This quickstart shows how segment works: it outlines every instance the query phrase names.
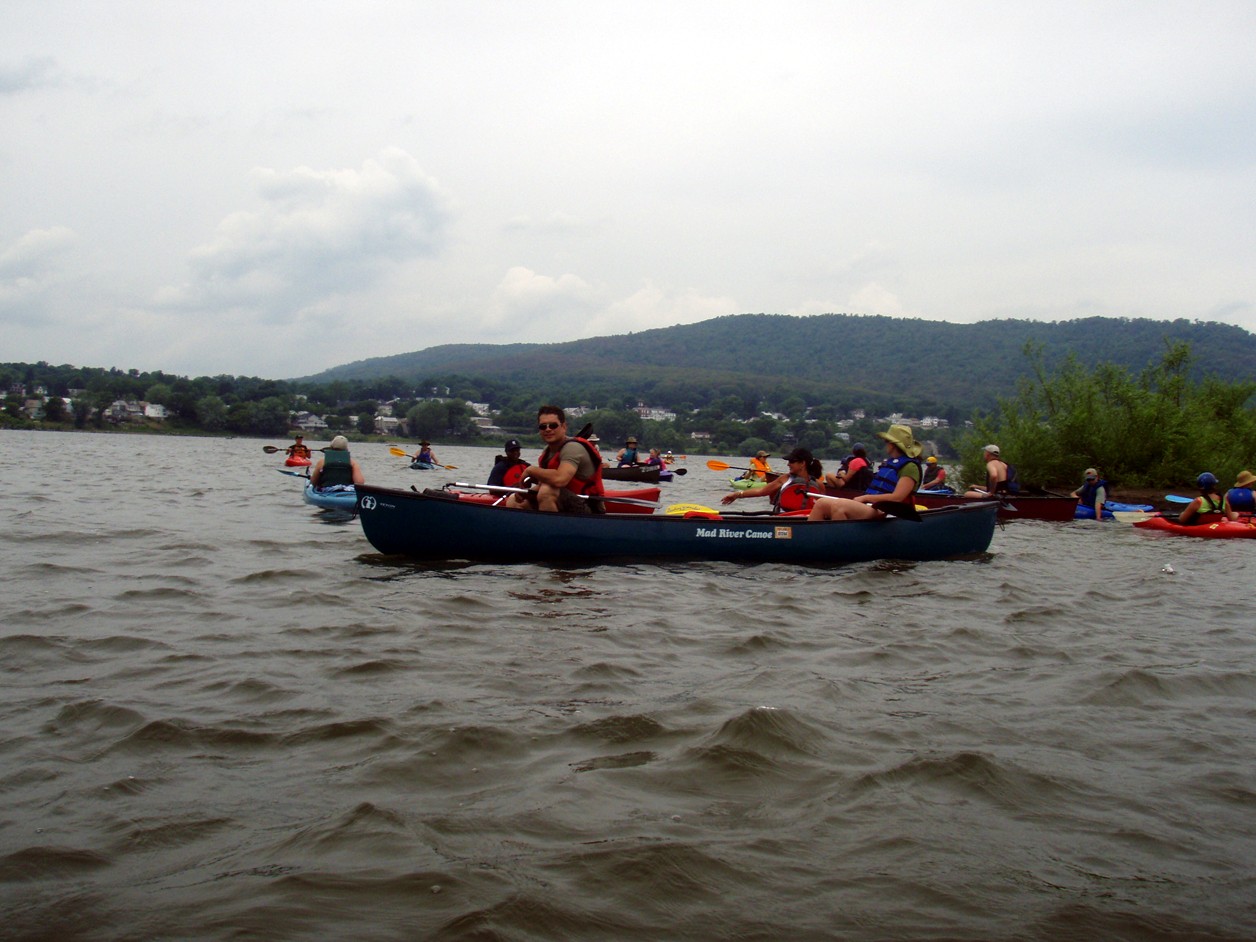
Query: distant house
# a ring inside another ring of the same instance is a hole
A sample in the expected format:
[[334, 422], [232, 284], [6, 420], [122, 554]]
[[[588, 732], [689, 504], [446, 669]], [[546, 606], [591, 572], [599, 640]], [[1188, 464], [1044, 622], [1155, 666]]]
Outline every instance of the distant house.
[[156, 403], [142, 403], [145, 418], [160, 421], [167, 419], [169, 414], [167, 409], [164, 405]]
[[120, 424], [124, 422], [143, 422], [145, 415], [145, 411], [142, 405], [135, 401], [115, 400], [104, 410], [106, 419], [115, 424]]
[[304, 432], [309, 433], [323, 432], [329, 427], [323, 418], [308, 412], [298, 412], [291, 420], [294, 427], [302, 429]]
[[396, 433], [402, 422], [392, 415], [387, 415], [377, 414], [374, 419], [375, 433], [387, 435]]

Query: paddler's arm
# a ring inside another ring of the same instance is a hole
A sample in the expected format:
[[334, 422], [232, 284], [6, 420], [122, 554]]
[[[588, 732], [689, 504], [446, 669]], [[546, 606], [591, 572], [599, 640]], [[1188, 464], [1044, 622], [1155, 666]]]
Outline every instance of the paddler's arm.
[[726, 504], [732, 503], [733, 501], [749, 497], [770, 496], [776, 493], [786, 482], [788, 476], [782, 475], [773, 481], [767, 484], [730, 493], [721, 498], [721, 503]]
[[885, 501], [894, 502], [906, 502], [911, 501], [916, 488], [916, 482], [911, 478], [905, 475], [900, 475], [893, 491], [887, 494], [864, 494], [853, 498], [857, 502], [874, 504]]
[[548, 469], [535, 465], [529, 465], [524, 472], [524, 476], [557, 488], [564, 488], [576, 474], [577, 464], [565, 460], [561, 460], [557, 469]]

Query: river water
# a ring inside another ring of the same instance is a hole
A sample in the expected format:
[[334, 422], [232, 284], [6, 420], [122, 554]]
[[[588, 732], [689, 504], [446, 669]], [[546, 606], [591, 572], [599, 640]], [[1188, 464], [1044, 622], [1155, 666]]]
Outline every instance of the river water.
[[[704, 563], [576, 568], [409, 563], [375, 555], [356, 522], [308, 507], [260, 441], [0, 431], [3, 585], [0, 604], [0, 938], [30, 940], [199, 939], [1249, 939], [1256, 936], [1256, 542], [1189, 540], [1111, 523], [1008, 524], [983, 560], [822, 568]], [[437, 448], [458, 471], [414, 472], [379, 444], [355, 449], [370, 482], [402, 486], [485, 480], [493, 449]], [[728, 481], [689, 455], [689, 474], [664, 488], [664, 501], [716, 504]]]

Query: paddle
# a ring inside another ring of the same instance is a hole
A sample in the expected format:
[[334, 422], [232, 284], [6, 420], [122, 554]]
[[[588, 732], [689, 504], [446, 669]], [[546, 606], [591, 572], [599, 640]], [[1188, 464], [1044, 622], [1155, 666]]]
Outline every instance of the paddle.
[[1159, 512], [1137, 511], [1110, 511], [1114, 520], [1124, 523], [1133, 523], [1159, 516]]
[[[870, 505], [890, 516], [894, 516], [915, 522], [920, 522], [922, 518], [914, 503], [894, 501], [879, 501]], [[822, 499], [840, 499], [830, 495], [812, 492], [808, 492], [807, 496]]]
[[311, 476], [307, 473], [301, 473], [284, 469], [274, 469], [283, 474], [307, 479]]
[[[404, 457], [413, 461], [418, 459], [403, 450], [392, 445], [389, 449], [391, 455], [399, 457]], [[440, 467], [449, 470], [458, 470], [457, 466], [433, 463], [433, 467]]]
[[668, 506], [665, 510], [665, 515], [677, 515], [682, 516], [687, 513], [693, 512], [698, 513], [720, 513], [712, 508], [693, 503], [679, 503]]
[[[710, 470], [717, 471], [737, 470], [748, 471], [755, 470], [748, 467], [740, 466], [733, 466], [725, 462], [714, 459], [710, 459], [705, 463]], [[675, 472], [680, 474], [680, 469]]]
[[1185, 504], [1191, 503], [1196, 498], [1187, 497], [1173, 494], [1165, 495], [1165, 500], [1172, 503]]
[[[263, 446], [263, 451], [269, 454], [273, 454], [287, 451], [287, 449], [269, 445]], [[316, 449], [312, 449], [312, 451], [326, 451], [326, 448], [318, 448]]]
[[[619, 497], [607, 494], [599, 495], [591, 495], [579, 494], [575, 495], [586, 500], [623, 503], [656, 508], [661, 505], [657, 502], [625, 497]], [[511, 494], [531, 494], [531, 489], [492, 485], [485, 485], [461, 482], [454, 482], [454, 487], [478, 490], [485, 490], [492, 493]]]
[[671, 473], [677, 476], [683, 476], [688, 473], [688, 468], [671, 468]]

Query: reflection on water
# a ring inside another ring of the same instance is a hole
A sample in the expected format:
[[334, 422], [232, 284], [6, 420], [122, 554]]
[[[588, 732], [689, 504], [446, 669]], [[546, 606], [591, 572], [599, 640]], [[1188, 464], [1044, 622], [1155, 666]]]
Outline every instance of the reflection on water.
[[[259, 441], [2, 432], [5, 583], [0, 591], [0, 795], [0, 935], [18, 939], [217, 938], [1007, 938], [1249, 938], [1256, 933], [1253, 614], [1249, 545], [1158, 537], [1115, 524], [1014, 524], [997, 532], [989, 555], [974, 561], [819, 568], [701, 563], [568, 567], [409, 562], [375, 555], [355, 523], [303, 505], [298, 483], [276, 474]], [[378, 445], [354, 449], [372, 482], [436, 487], [445, 472], [412, 472]], [[693, 458], [664, 501], [714, 504], [727, 482]], [[494, 450], [443, 447], [460, 480], [485, 480]], [[100, 485], [99, 468], [127, 469], [132, 485]]]

